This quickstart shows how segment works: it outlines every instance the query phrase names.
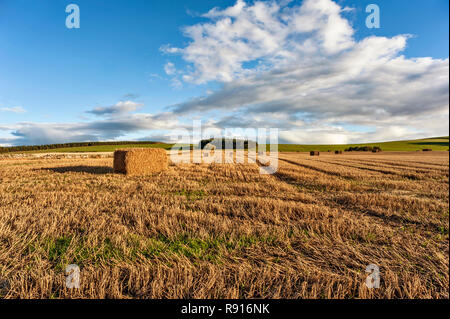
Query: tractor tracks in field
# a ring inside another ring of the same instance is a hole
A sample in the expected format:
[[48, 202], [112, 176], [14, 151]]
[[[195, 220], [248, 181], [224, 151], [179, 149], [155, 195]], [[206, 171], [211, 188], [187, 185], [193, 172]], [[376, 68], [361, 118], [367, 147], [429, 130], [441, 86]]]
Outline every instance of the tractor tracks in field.
[[339, 177], [344, 179], [351, 180], [355, 178], [353, 177], [348, 175], [344, 175], [338, 172], [333, 172], [310, 165], [306, 164], [300, 163], [286, 159], [279, 158], [279, 160], [280, 160], [289, 164], [301, 167], [318, 172], [331, 176], [335, 177]]
[[[318, 203], [329, 209], [336, 209], [358, 217], [365, 216], [371, 220], [381, 224], [387, 224], [394, 228], [398, 228], [410, 225], [434, 233], [442, 231], [442, 225], [431, 221], [425, 222], [418, 220], [409, 218], [395, 213], [391, 214], [384, 214], [372, 207], [361, 204], [354, 204], [341, 201], [339, 196], [328, 196], [330, 192], [314, 191], [314, 195]], [[392, 175], [411, 180], [419, 180], [418, 176], [410, 176], [412, 175], [399, 172], [387, 171], [380, 169], [366, 168], [353, 165], [331, 162], [327, 162], [318, 160], [319, 162], [330, 165], [334, 165], [380, 173], [387, 176]], [[333, 172], [306, 164], [280, 158], [281, 161], [292, 165], [297, 166], [321, 173], [330, 176], [341, 178], [344, 180], [356, 180], [353, 176], [342, 175], [346, 173]], [[278, 172], [273, 175], [278, 180], [296, 188], [296, 191], [301, 191], [300, 187], [304, 186], [301, 179], [295, 177], [295, 175], [288, 172]]]

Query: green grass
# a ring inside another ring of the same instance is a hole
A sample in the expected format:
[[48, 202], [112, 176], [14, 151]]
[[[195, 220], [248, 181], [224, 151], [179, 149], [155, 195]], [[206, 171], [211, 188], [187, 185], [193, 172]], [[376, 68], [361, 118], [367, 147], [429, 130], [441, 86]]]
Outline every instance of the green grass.
[[447, 151], [449, 148], [449, 137], [439, 137], [415, 140], [399, 141], [372, 143], [353, 144], [337, 145], [307, 145], [285, 144], [278, 144], [278, 150], [282, 152], [308, 152], [314, 150], [325, 152], [329, 150], [333, 151], [336, 150], [344, 150], [349, 147], [353, 146], [379, 146], [384, 151], [415, 151], [429, 148], [435, 151]]
[[[449, 148], [449, 136], [445, 137], [437, 137], [424, 139], [400, 141], [396, 141], [375, 143], [348, 144], [326, 145], [309, 145], [287, 144], [279, 144], [277, 149], [281, 152], [308, 152], [314, 150], [325, 152], [339, 150], [344, 150], [349, 147], [360, 146], [379, 146], [384, 151], [415, 151], [427, 148], [431, 149], [434, 151], [447, 151]], [[28, 151], [25, 153], [56, 153], [61, 152], [65, 153], [76, 152], [111, 152], [121, 148], [162, 148], [168, 150], [175, 144], [157, 143], [152, 144], [104, 145], [94, 146], [61, 148], [56, 149], [33, 151]]]
[[182, 189], [184, 190], [174, 192], [173, 194], [176, 195], [182, 196], [186, 196], [186, 199], [191, 200], [199, 200], [206, 196], [206, 194], [204, 190], [188, 190]]
[[49, 237], [39, 239], [29, 244], [28, 250], [24, 251], [24, 255], [37, 253], [50, 262], [56, 271], [63, 271], [64, 267], [71, 263], [75, 263], [79, 266], [107, 264], [112, 265], [119, 261], [134, 262], [139, 255], [145, 258], [152, 259], [157, 257], [184, 256], [192, 260], [204, 260], [218, 263], [224, 257], [224, 253], [232, 254], [239, 250], [262, 244], [274, 246], [279, 244], [277, 237], [273, 235], [266, 236], [252, 235], [231, 238], [224, 236], [205, 238], [192, 237], [187, 234], [180, 234], [172, 239], [161, 234], [150, 237], [145, 237], [129, 233], [125, 247], [115, 246], [109, 238], [105, 238], [95, 245], [89, 244], [84, 236], [76, 238], [71, 235], [67, 235], [55, 238]]

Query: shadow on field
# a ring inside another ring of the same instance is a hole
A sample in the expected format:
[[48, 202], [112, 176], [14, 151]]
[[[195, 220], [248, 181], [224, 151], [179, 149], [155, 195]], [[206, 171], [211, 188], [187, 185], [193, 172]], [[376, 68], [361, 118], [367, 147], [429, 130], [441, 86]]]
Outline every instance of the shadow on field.
[[41, 169], [44, 170], [48, 170], [59, 173], [66, 173], [71, 172], [82, 173], [99, 174], [97, 175], [113, 173], [113, 169], [112, 167], [102, 166], [65, 166], [65, 167], [43, 168]]
[[298, 180], [292, 177], [287, 174], [279, 173], [281, 172], [276, 172], [276, 173], [272, 175], [280, 181], [294, 186], [298, 185]]

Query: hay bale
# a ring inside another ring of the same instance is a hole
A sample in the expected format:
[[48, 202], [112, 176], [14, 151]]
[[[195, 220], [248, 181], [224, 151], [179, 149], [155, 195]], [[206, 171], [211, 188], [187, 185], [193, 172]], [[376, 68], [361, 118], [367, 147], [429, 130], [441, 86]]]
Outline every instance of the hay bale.
[[165, 150], [157, 148], [136, 148], [132, 149], [126, 149], [116, 150], [114, 153], [114, 172], [129, 175], [146, 175], [163, 171], [168, 168], [168, 158]]
[[424, 149], [421, 151], [427, 152], [432, 151], [432, 149]]
[[310, 156], [319, 156], [320, 154], [320, 152], [318, 151], [311, 151], [310, 154]]
[[380, 147], [378, 146], [374, 146], [376, 147], [373, 147], [372, 151], [373, 153], [377, 153], [382, 151]]
[[336, 149], [335, 154], [343, 154], [343, 151], [341, 150], [337, 150]]

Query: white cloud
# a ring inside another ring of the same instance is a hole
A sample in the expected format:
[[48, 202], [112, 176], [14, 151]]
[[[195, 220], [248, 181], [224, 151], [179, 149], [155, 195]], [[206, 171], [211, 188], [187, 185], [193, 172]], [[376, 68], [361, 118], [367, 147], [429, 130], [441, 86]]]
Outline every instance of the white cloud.
[[[216, 92], [173, 106], [174, 112], [181, 114], [219, 110], [230, 113], [217, 122], [221, 125], [276, 125], [285, 131], [285, 140], [298, 143], [349, 141], [355, 142], [358, 138], [374, 140], [404, 138], [448, 134], [449, 82], [449, 59], [407, 58], [401, 55], [406, 46], [409, 35], [398, 35], [391, 38], [383, 37], [368, 37], [358, 41], [353, 40], [353, 31], [348, 21], [341, 16], [342, 9], [331, 0], [306, 1], [298, 7], [283, 7], [274, 2], [255, 2], [252, 6], [239, 1], [233, 6], [223, 10], [214, 9], [205, 15], [212, 21], [188, 27], [186, 34], [194, 40], [183, 50], [183, 58], [194, 66], [194, 72], [187, 71], [184, 80], [200, 82], [218, 79], [225, 83]], [[243, 69], [244, 63], [255, 59], [259, 62], [250, 69]], [[349, 126], [360, 127], [361, 134], [341, 129]], [[262, 116], [271, 120], [276, 115], [279, 119], [270, 123], [257, 119]], [[295, 123], [288, 119], [293, 118], [300, 120]], [[308, 134], [313, 129], [315, 136]]]
[[106, 107], [97, 107], [89, 111], [86, 112], [92, 114], [99, 116], [103, 116], [108, 115], [108, 116], [115, 115], [119, 115], [126, 114], [126, 113], [134, 111], [140, 108], [143, 104], [134, 102], [132, 101], [120, 101], [114, 105]]
[[165, 73], [168, 75], [174, 75], [176, 73], [176, 69], [174, 64], [170, 62], [168, 62], [164, 67]]
[[21, 113], [23, 113], [27, 112], [23, 107], [19, 106], [16, 106], [14, 107], [4, 107], [0, 108], [0, 111], [3, 112]]
[[85, 122], [61, 123], [43, 123], [25, 122], [4, 126], [0, 126], [0, 131], [5, 131], [10, 132], [11, 136], [0, 139], [0, 142], [11, 143], [17, 145], [30, 145], [90, 141], [114, 140], [130, 133], [147, 133], [156, 130], [166, 130], [177, 129], [183, 127], [178, 120], [170, 113], [149, 114], [145, 113], [122, 113], [118, 116], [113, 116], [102, 120]]
[[160, 47], [160, 51], [166, 54], [176, 54], [181, 52], [180, 49], [172, 47], [169, 45], [164, 45]]
[[299, 58], [304, 52], [315, 53], [334, 54], [351, 47], [354, 43], [352, 38], [353, 30], [347, 20], [340, 16], [341, 8], [336, 4], [328, 0], [306, 0], [301, 6], [287, 7], [274, 1], [256, 2], [252, 5], [248, 5], [242, 0], [238, 0], [234, 6], [222, 10], [215, 8], [202, 16], [211, 20], [207, 23], [202, 23], [186, 27], [183, 33], [192, 40], [186, 48], [164, 47], [164, 52], [181, 53], [184, 59], [194, 67], [194, 72], [187, 72], [184, 76], [184, 80], [189, 82], [202, 83], [213, 80], [228, 82], [240, 77], [253, 73], [255, 69], [246, 68], [245, 63], [255, 63], [260, 64], [258, 70], [275, 65], [281, 65]]

